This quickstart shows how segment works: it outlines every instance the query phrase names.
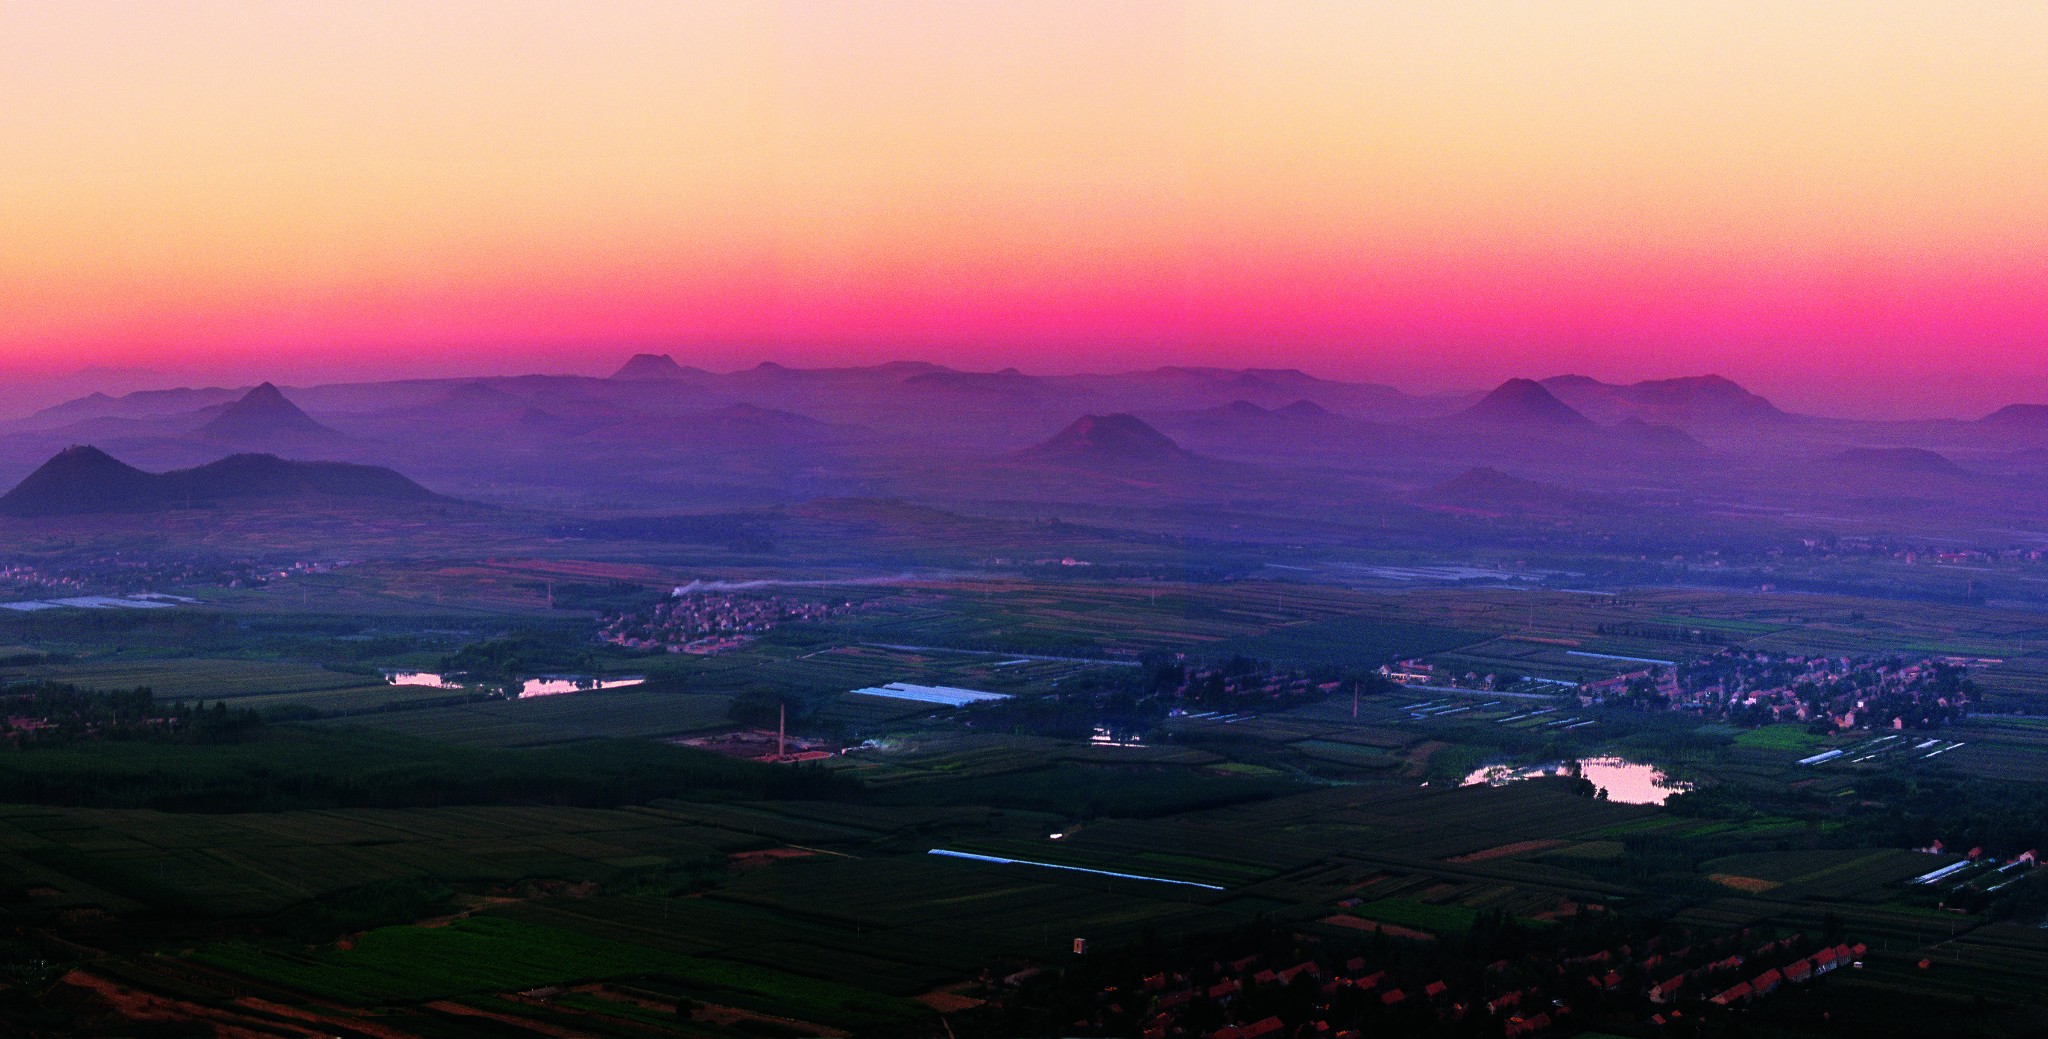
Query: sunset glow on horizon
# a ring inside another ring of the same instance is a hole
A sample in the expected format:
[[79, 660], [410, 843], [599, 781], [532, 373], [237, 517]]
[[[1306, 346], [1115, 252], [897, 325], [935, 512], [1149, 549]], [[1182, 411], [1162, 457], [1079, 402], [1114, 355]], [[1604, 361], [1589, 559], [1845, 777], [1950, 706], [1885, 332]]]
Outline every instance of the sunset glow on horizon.
[[102, 365], [343, 374], [533, 368], [600, 371], [649, 346], [701, 365], [865, 363], [913, 356], [963, 366], [1106, 370], [1167, 363], [1284, 366], [1430, 391], [1574, 371], [1621, 381], [1719, 371], [1790, 406], [1829, 414], [1968, 415], [2048, 394], [2047, 6], [1981, 2], [1584, 2], [1235, 0], [783, 3], [10, 4], [0, 8], [0, 126], [10, 159], [0, 166], [0, 360], [26, 374]]

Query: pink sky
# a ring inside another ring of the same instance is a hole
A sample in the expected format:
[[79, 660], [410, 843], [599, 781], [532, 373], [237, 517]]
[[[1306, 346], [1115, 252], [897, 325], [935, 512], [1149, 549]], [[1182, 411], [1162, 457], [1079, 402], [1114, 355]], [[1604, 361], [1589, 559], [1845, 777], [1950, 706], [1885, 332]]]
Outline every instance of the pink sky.
[[1283, 365], [1431, 391], [1576, 370], [1616, 381], [1718, 371], [1801, 410], [1866, 415], [1976, 414], [2015, 399], [2048, 399], [2048, 62], [2048, 7], [2002, 3], [1385, 0], [882, 2], [291, 4], [216, 3], [0, 5], [0, 301], [0, 368], [30, 374], [112, 364], [224, 379], [532, 370], [603, 372], [646, 345], [710, 367], [931, 359], [963, 366], [1053, 371], [1183, 363]]

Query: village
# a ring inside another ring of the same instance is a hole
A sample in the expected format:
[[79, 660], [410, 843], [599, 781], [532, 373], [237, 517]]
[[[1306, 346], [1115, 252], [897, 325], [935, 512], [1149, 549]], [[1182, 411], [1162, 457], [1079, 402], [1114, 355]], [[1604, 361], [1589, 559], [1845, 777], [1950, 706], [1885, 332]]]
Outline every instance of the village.
[[173, 559], [149, 558], [123, 553], [112, 553], [58, 565], [22, 563], [0, 563], [0, 602], [21, 599], [46, 599], [55, 591], [73, 597], [88, 595], [117, 595], [180, 588], [254, 588], [295, 577], [328, 573], [351, 565], [349, 560], [299, 560], [287, 563], [249, 559]]
[[1312, 1036], [1321, 1039], [1358, 1039], [1366, 1035], [1458, 1024], [1513, 1038], [1589, 1021], [1634, 1020], [1657, 1031], [1683, 1019], [1714, 1014], [1770, 996], [1784, 986], [1809, 984], [1841, 968], [1860, 968], [1866, 945], [1794, 934], [1775, 938], [1744, 929], [1709, 940], [1686, 941], [1683, 935], [1655, 936], [1569, 955], [1533, 954], [1496, 960], [1477, 977], [1446, 973], [1402, 958], [1318, 953], [1314, 937], [1294, 936], [1307, 944], [1282, 960], [1269, 952], [1163, 970], [1098, 990], [1090, 1016], [1072, 1022], [1073, 1030], [1087, 1034], [1138, 1034], [1150, 1039], [1255, 1039]]
[[817, 621], [865, 608], [851, 601], [832, 601], [727, 592], [678, 592], [670, 598], [647, 609], [606, 614], [600, 621], [599, 640], [628, 649], [682, 654], [711, 655], [735, 649], [784, 624]]
[[1970, 661], [1960, 658], [1909, 659], [1894, 657], [1868, 659], [1782, 654], [1725, 648], [1709, 657], [1668, 667], [1654, 665], [1580, 686], [1581, 706], [1608, 705], [1675, 710], [1746, 726], [1774, 723], [1824, 723], [1836, 729], [1933, 729], [1962, 720], [1976, 696], [1976, 684], [1966, 675]]
[[1193, 717], [1210, 717], [1227, 709], [1255, 707], [1270, 710], [1296, 706], [1332, 696], [1347, 686], [1346, 680], [1334, 672], [1276, 668], [1263, 662], [1239, 658], [1221, 663], [1196, 666], [1182, 665], [1177, 681], [1171, 667], [1156, 673], [1155, 684], [1171, 683], [1170, 695], [1183, 706], [1173, 712]]

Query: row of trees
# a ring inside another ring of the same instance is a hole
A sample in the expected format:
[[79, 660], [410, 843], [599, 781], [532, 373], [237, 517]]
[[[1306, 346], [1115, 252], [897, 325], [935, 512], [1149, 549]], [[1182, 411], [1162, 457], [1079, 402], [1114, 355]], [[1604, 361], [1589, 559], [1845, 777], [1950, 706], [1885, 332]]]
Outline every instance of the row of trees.
[[71, 684], [39, 681], [0, 687], [0, 737], [16, 748], [59, 746], [89, 740], [225, 743], [246, 739], [263, 729], [263, 719], [255, 711], [231, 707], [226, 701], [159, 704], [150, 687], [106, 691], [83, 689]]

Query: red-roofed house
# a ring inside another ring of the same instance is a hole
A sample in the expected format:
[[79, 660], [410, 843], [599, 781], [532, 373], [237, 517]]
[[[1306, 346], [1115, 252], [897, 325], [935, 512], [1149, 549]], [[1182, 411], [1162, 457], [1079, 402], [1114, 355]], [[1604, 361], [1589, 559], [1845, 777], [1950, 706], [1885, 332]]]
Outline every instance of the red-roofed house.
[[1277, 1034], [1284, 1029], [1284, 1023], [1276, 1016], [1270, 1016], [1255, 1022], [1241, 1026], [1239, 1030], [1240, 1039], [1260, 1039]]
[[1766, 971], [1759, 975], [1750, 982], [1752, 992], [1759, 996], [1766, 995], [1775, 990], [1784, 978], [1780, 971], [1774, 968]]
[[1748, 982], [1738, 982], [1736, 985], [1710, 998], [1710, 1002], [1724, 1006], [1747, 1000], [1751, 994], [1751, 988]]
[[1282, 984], [1291, 983], [1294, 977], [1303, 974], [1307, 974], [1311, 976], [1319, 976], [1320, 972], [1316, 964], [1312, 961], [1304, 961], [1304, 962], [1278, 972], [1278, 978]]

